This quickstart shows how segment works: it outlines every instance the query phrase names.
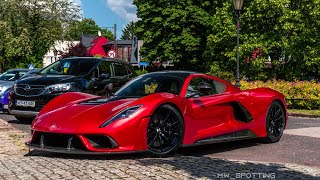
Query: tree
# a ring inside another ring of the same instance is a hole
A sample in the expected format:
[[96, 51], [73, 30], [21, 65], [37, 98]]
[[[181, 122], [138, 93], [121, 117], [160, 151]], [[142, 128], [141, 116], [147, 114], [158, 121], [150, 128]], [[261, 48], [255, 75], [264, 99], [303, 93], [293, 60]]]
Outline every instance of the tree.
[[[320, 1], [318, 0], [311, 1], [307, 0], [298, 1], [292, 0], [252, 0], [246, 2], [244, 10], [241, 17], [240, 43], [240, 53], [241, 73], [252, 80], [259, 79], [264, 80], [273, 78], [290, 80], [297, 79], [302, 79], [311, 76], [319, 77], [320, 58], [320, 51], [319, 47], [320, 43], [320, 20], [316, 17], [319, 15]], [[209, 53], [217, 59], [210, 67], [215, 71], [224, 71], [235, 72], [235, 47], [236, 29], [234, 20], [235, 16], [233, 10], [232, 2], [227, 1], [221, 6], [216, 8], [216, 13], [213, 17], [214, 22], [213, 33], [209, 36], [208, 41]], [[265, 64], [270, 58], [272, 62], [272, 67], [266, 67]]]
[[298, 79], [304, 78], [312, 76], [320, 80], [320, 21], [319, 17], [320, 13], [320, 0], [302, 0], [300, 1], [292, 0], [287, 3], [287, 10], [285, 15], [280, 20], [284, 22], [282, 29], [285, 35], [282, 40], [285, 50], [283, 54], [284, 58], [285, 64], [282, 68], [287, 73], [282, 75], [287, 77], [288, 75]]
[[27, 64], [35, 64], [36, 67], [42, 67], [42, 62], [43, 56], [56, 40], [62, 40], [65, 35], [65, 27], [71, 22], [81, 17], [80, 13], [80, 8], [71, 0], [40, 0], [42, 1], [34, 0], [2, 0], [0, 3], [0, 36], [1, 40], [0, 47], [0, 72], [4, 69], [16, 67], [26, 67]]
[[131, 22], [128, 24], [126, 26], [122, 31], [123, 34], [122, 35], [121, 39], [124, 40], [132, 40], [136, 35], [136, 26], [135, 22], [131, 21], [133, 22]]
[[[273, 68], [267, 69], [265, 67], [265, 62], [268, 60], [269, 56], [274, 60], [280, 57], [282, 52], [284, 52], [282, 43], [283, 33], [281, 29], [283, 23], [278, 17], [282, 17], [286, 10], [284, 0], [277, 1], [273, 0], [254, 0], [246, 2], [244, 10], [241, 16], [240, 43], [240, 62], [241, 74], [244, 75], [250, 79], [267, 79], [275, 75], [274, 71], [278, 64], [273, 61]], [[215, 59], [211, 65], [211, 74], [219, 74], [220, 71], [229, 72], [231, 73], [235, 72], [236, 58], [236, 33], [235, 16], [232, 1], [228, 1], [220, 4], [216, 9], [216, 12], [213, 17], [214, 24], [212, 33], [208, 38], [208, 54], [215, 58]], [[259, 49], [259, 55], [256, 54]]]
[[[172, 1], [167, 0], [161, 1], [134, 0], [134, 4], [138, 7], [137, 15], [142, 19], [137, 22], [137, 35], [146, 42], [141, 52], [146, 60], [152, 61], [159, 57], [162, 60], [173, 60], [176, 68], [197, 70], [228, 78], [234, 77], [236, 65], [236, 19], [233, 7], [232, 1], [194, 1], [190, 0]], [[241, 17], [240, 42], [240, 74], [252, 80], [259, 79], [264, 80], [272, 78], [289, 80], [306, 78], [312, 76], [320, 80], [320, 21], [319, 16], [320, 0], [248, 0], [245, 4]], [[272, 66], [266, 66], [266, 62], [271, 59]]]
[[72, 47], [69, 47], [68, 51], [64, 53], [63, 52], [59, 52], [61, 53], [61, 58], [74, 57], [87, 57], [91, 56], [89, 55], [87, 50], [85, 46], [80, 43], [79, 44], [73, 45], [70, 46]]
[[100, 31], [102, 36], [106, 37], [108, 39], [113, 39], [113, 34], [110, 30], [106, 29], [100, 28], [93, 19], [84, 18], [82, 21], [76, 20], [70, 23], [71, 24], [67, 27], [68, 31], [67, 36], [66, 38], [72, 40], [79, 40], [81, 36], [81, 35], [85, 35], [92, 34], [98, 35], [98, 31]]
[[137, 7], [137, 16], [142, 19], [137, 22], [137, 31], [138, 37], [144, 41], [144, 45], [141, 52], [145, 60], [149, 61], [153, 61], [158, 58], [162, 61], [173, 60], [176, 67], [183, 69], [199, 70], [204, 71], [208, 70], [210, 62], [204, 58], [204, 53], [207, 48], [207, 38], [212, 30], [212, 16], [215, 11], [216, 1], [204, 0], [199, 1], [187, 0], [174, 1], [168, 0], [160, 1], [134, 0], [134, 3]]

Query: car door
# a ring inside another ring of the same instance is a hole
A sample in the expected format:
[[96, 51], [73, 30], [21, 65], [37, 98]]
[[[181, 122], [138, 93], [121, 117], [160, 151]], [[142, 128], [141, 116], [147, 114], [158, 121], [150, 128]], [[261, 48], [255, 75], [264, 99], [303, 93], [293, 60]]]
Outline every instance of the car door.
[[[108, 61], [102, 61], [93, 72], [93, 78], [95, 82], [93, 89], [94, 94], [99, 95], [105, 95], [106, 93], [105, 86], [109, 83], [114, 83], [114, 79], [112, 79], [113, 73], [113, 71], [112, 62]], [[108, 79], [104, 77], [105, 75], [109, 75]]]
[[[231, 103], [233, 100], [233, 94], [226, 91], [226, 84], [222, 83], [209, 78], [206, 78], [202, 76], [194, 77], [190, 80], [185, 96], [189, 105], [191, 109], [191, 118], [193, 122], [193, 126], [196, 140], [201, 140], [217, 136], [226, 134], [231, 133], [234, 129], [230, 122], [231, 118], [232, 108]], [[205, 91], [198, 87], [204, 85], [212, 88]]]

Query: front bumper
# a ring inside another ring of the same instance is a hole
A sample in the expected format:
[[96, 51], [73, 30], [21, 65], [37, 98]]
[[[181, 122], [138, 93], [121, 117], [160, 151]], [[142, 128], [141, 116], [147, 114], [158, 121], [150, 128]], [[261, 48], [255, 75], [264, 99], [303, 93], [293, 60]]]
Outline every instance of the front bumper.
[[[148, 150], [146, 141], [146, 130], [149, 122], [149, 118], [141, 118], [125, 121], [120, 120], [113, 123], [104, 128], [99, 128], [85, 132], [80, 129], [76, 130], [53, 130], [42, 128], [32, 128], [32, 137], [30, 141], [25, 144], [31, 149], [36, 149], [44, 151], [63, 153], [72, 154], [102, 154], [125, 153], [143, 152]], [[36, 125], [37, 120], [35, 120]]]
[[33, 118], [37, 116], [39, 112], [31, 111], [14, 110], [13, 110], [9, 109], [9, 113], [14, 116], [21, 117]]
[[[14, 94], [13, 98], [9, 101], [8, 105], [9, 113], [13, 115], [14, 116], [18, 117], [35, 118], [41, 110], [48, 102], [60, 94], [50, 95], [45, 95], [28, 97], [20, 96], [16, 94]], [[34, 107], [28, 107], [16, 106], [16, 102], [17, 100], [28, 101], [35, 101], [36, 106]]]
[[85, 135], [63, 134], [52, 133], [38, 132], [33, 132], [33, 135], [31, 141], [25, 143], [30, 149], [34, 149], [44, 151], [60, 153], [73, 154], [109, 154], [126, 153], [143, 152], [132, 149], [130, 149], [119, 147], [118, 143], [110, 137], [105, 135]]

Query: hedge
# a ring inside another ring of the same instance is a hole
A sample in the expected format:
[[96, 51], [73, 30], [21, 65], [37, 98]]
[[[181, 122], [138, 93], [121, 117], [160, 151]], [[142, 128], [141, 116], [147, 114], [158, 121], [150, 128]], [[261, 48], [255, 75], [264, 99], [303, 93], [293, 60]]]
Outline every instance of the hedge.
[[273, 81], [265, 81], [267, 82], [259, 81], [253, 81], [251, 82], [241, 81], [241, 89], [249, 89], [261, 87], [267, 87], [273, 89], [282, 93], [285, 97], [289, 108], [300, 109], [320, 109], [320, 83], [316, 83], [315, 81], [300, 81], [292, 82], [272, 80]]

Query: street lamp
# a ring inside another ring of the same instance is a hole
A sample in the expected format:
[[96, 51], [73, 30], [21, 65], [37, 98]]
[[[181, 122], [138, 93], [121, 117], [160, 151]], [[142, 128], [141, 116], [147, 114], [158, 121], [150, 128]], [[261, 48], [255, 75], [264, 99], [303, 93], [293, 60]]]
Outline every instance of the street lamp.
[[237, 55], [236, 64], [236, 87], [240, 88], [240, 80], [239, 63], [239, 37], [240, 21], [240, 13], [243, 7], [244, 0], [233, 0], [234, 7], [235, 13], [236, 11], [237, 23], [237, 47], [236, 51]]

